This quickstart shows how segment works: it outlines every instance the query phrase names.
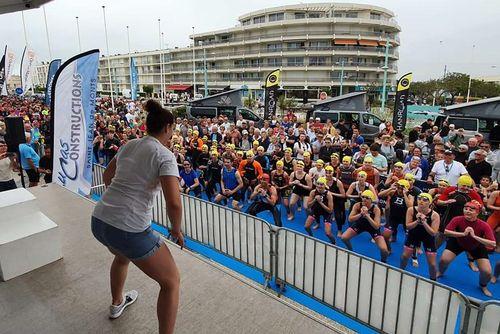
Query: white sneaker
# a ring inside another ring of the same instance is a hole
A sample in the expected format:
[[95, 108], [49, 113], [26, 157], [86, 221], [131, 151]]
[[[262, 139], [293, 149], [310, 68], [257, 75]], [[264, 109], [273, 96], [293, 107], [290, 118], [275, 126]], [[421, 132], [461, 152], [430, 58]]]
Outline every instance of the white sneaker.
[[419, 264], [418, 259], [412, 259], [412, 266], [416, 268], [420, 267], [419, 266]]
[[126, 307], [134, 303], [136, 300], [138, 296], [138, 292], [136, 290], [132, 290], [125, 293], [123, 300], [121, 304], [122, 305], [114, 306], [116, 305], [111, 305], [109, 309], [109, 318], [111, 319], [115, 319], [121, 316], [121, 315]]

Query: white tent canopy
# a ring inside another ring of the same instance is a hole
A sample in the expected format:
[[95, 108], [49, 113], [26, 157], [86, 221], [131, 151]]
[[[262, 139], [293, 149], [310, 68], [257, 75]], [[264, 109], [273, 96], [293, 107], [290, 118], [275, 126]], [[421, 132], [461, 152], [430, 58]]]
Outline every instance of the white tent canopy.
[[52, 0], [0, 0], [0, 15], [3, 14], [14, 12], [36, 8], [38, 8], [43, 5], [51, 1]]

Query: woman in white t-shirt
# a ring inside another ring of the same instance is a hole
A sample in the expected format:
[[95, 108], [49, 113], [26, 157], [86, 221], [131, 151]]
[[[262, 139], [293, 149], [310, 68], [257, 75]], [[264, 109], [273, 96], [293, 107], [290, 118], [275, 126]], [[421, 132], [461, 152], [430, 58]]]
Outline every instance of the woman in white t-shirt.
[[15, 161], [14, 156], [7, 154], [7, 146], [4, 140], [0, 140], [0, 192], [15, 189], [17, 188], [14, 178], [13, 169], [14, 171]]
[[179, 174], [175, 157], [166, 147], [175, 127], [173, 115], [154, 100], [148, 100], [144, 106], [148, 113], [146, 121], [149, 136], [132, 140], [122, 147], [111, 161], [103, 174], [104, 182], [107, 188], [101, 199], [97, 204], [92, 215], [92, 231], [95, 237], [115, 255], [110, 274], [112, 301], [109, 318], [118, 318], [125, 308], [134, 302], [139, 294], [133, 290], [124, 294], [123, 290], [130, 261], [150, 277], [157, 281], [161, 288], [158, 299], [157, 313], [160, 333], [173, 333], [174, 329], [179, 299], [179, 274], [173, 258], [169, 250], [158, 234], [151, 229], [152, 212], [153, 202], [159, 191], [163, 190], [169, 219], [172, 223], [171, 235], [182, 248], [184, 243], [181, 227], [182, 207], [178, 183]]

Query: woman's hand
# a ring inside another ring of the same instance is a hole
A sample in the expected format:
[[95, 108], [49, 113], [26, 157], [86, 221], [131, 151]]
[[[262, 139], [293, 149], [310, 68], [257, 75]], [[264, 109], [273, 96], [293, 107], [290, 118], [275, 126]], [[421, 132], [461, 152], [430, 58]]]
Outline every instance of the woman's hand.
[[178, 230], [172, 230], [171, 233], [171, 237], [173, 241], [183, 249], [185, 244], [184, 241], [184, 237], [182, 231]]

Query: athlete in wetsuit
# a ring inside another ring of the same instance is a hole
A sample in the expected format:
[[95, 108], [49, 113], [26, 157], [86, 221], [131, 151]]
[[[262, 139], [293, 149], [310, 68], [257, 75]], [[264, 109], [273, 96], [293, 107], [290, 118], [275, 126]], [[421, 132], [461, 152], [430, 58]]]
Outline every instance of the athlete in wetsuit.
[[490, 226], [485, 222], [479, 219], [478, 216], [482, 208], [482, 204], [477, 201], [473, 200], [465, 204], [463, 211], [463, 216], [454, 217], [445, 228], [445, 235], [448, 237], [446, 247], [440, 258], [438, 278], [443, 275], [449, 265], [461, 252], [465, 251], [477, 262], [480, 274], [479, 277], [479, 284], [482, 291], [486, 296], [491, 297], [492, 295], [487, 286], [491, 278], [492, 268], [488, 256], [488, 251], [493, 250], [496, 245], [494, 234]]
[[313, 236], [311, 225], [315, 222], [319, 225], [322, 216], [324, 222], [326, 235], [333, 244], [337, 243], [331, 231], [331, 218], [333, 210], [333, 196], [326, 188], [327, 181], [325, 177], [320, 177], [316, 182], [316, 189], [312, 190], [309, 195], [307, 204], [310, 212], [307, 218], [304, 226], [307, 233], [311, 236]]
[[370, 190], [364, 190], [361, 195], [361, 202], [355, 203], [349, 216], [349, 220], [352, 224], [341, 236], [342, 240], [349, 250], [353, 250], [350, 240], [359, 234], [365, 232], [369, 233], [374, 240], [380, 251], [381, 255], [381, 261], [386, 262], [388, 254], [387, 246], [380, 230], [381, 209], [374, 203], [376, 200], [376, 194]]
[[280, 204], [282, 202], [287, 211], [287, 214], [289, 214], [289, 198], [291, 193], [291, 189], [289, 186], [289, 177], [287, 173], [283, 169], [284, 165], [283, 160], [278, 160], [276, 163], [276, 170], [273, 170], [271, 174], [271, 183], [276, 189], [278, 193], [279, 200]]
[[251, 149], [246, 152], [246, 159], [241, 161], [240, 166], [239, 164], [238, 170], [242, 178], [244, 183], [244, 187], [242, 191], [243, 199], [245, 201], [245, 195], [247, 190], [250, 189], [251, 192], [254, 186], [258, 183], [258, 179], [263, 175], [263, 171], [262, 167], [254, 158], [254, 153]]
[[283, 167], [284, 171], [290, 176], [294, 171], [296, 161], [295, 160], [292, 156], [292, 149], [290, 148], [286, 148], [284, 151], [284, 156], [282, 160], [284, 164]]
[[274, 224], [280, 227], [282, 226], [281, 217], [279, 211], [276, 206], [278, 199], [276, 188], [270, 184], [270, 176], [264, 173], [260, 179], [260, 183], [256, 186], [250, 197], [251, 200], [254, 200], [252, 204], [248, 207], [247, 213], [254, 216], [263, 211], [271, 211], [274, 220]]
[[325, 176], [327, 180], [327, 186], [333, 197], [334, 211], [334, 217], [336, 222], [337, 228], [337, 237], [340, 237], [342, 234], [342, 227], [346, 220], [346, 208], [345, 210], [346, 198], [345, 189], [341, 180], [333, 176], [334, 174], [334, 170], [332, 166], [325, 166]]
[[232, 199], [232, 207], [236, 210], [240, 210], [239, 202], [241, 199], [241, 190], [243, 187], [243, 181], [239, 173], [233, 166], [233, 160], [231, 155], [225, 153], [223, 156], [223, 160], [224, 166], [221, 172], [221, 193], [217, 194], [215, 198], [215, 203], [218, 203], [224, 199]]
[[302, 198], [304, 207], [307, 209], [307, 205], [308, 197], [312, 188], [312, 182], [311, 178], [303, 169], [304, 165], [303, 161], [299, 160], [296, 163], [296, 170], [291, 174], [290, 179], [290, 185], [293, 186], [292, 193], [290, 198], [289, 209], [290, 214], [288, 216], [288, 220], [293, 220], [295, 215], [294, 212], [294, 207], [298, 200]]
[[432, 196], [427, 193], [420, 193], [417, 198], [418, 206], [408, 208], [406, 215], [406, 227], [408, 231], [404, 246], [404, 250], [401, 257], [400, 268], [405, 269], [409, 259], [412, 255], [414, 250], [422, 244], [423, 244], [426, 254], [429, 270], [430, 280], [436, 280], [436, 274], [437, 270], [436, 263], [436, 250], [435, 235], [437, 234], [439, 226], [440, 218], [438, 213], [432, 210], [431, 206], [432, 200]]
[[376, 194], [376, 190], [371, 184], [366, 181], [367, 174], [364, 170], [357, 173], [356, 179], [357, 181], [352, 183], [349, 187], [346, 192], [346, 197], [350, 202], [350, 209], [351, 211], [355, 203], [360, 202], [360, 196], [363, 191], [369, 190]]
[[404, 217], [406, 216], [407, 207], [405, 199], [408, 193], [404, 191], [409, 189], [408, 181], [401, 179], [396, 182], [391, 184], [390, 188], [383, 190], [379, 193], [379, 197], [387, 197], [386, 216], [387, 220], [385, 225], [383, 234], [390, 252], [391, 250], [391, 242], [396, 242], [398, 226], [401, 225], [406, 233], [406, 226]]
[[219, 155], [217, 151], [210, 151], [210, 159], [207, 163], [204, 176], [205, 186], [205, 191], [208, 199], [211, 200], [217, 191], [217, 185], [221, 186], [220, 185], [221, 179], [221, 172], [223, 167], [223, 163], [218, 157]]

